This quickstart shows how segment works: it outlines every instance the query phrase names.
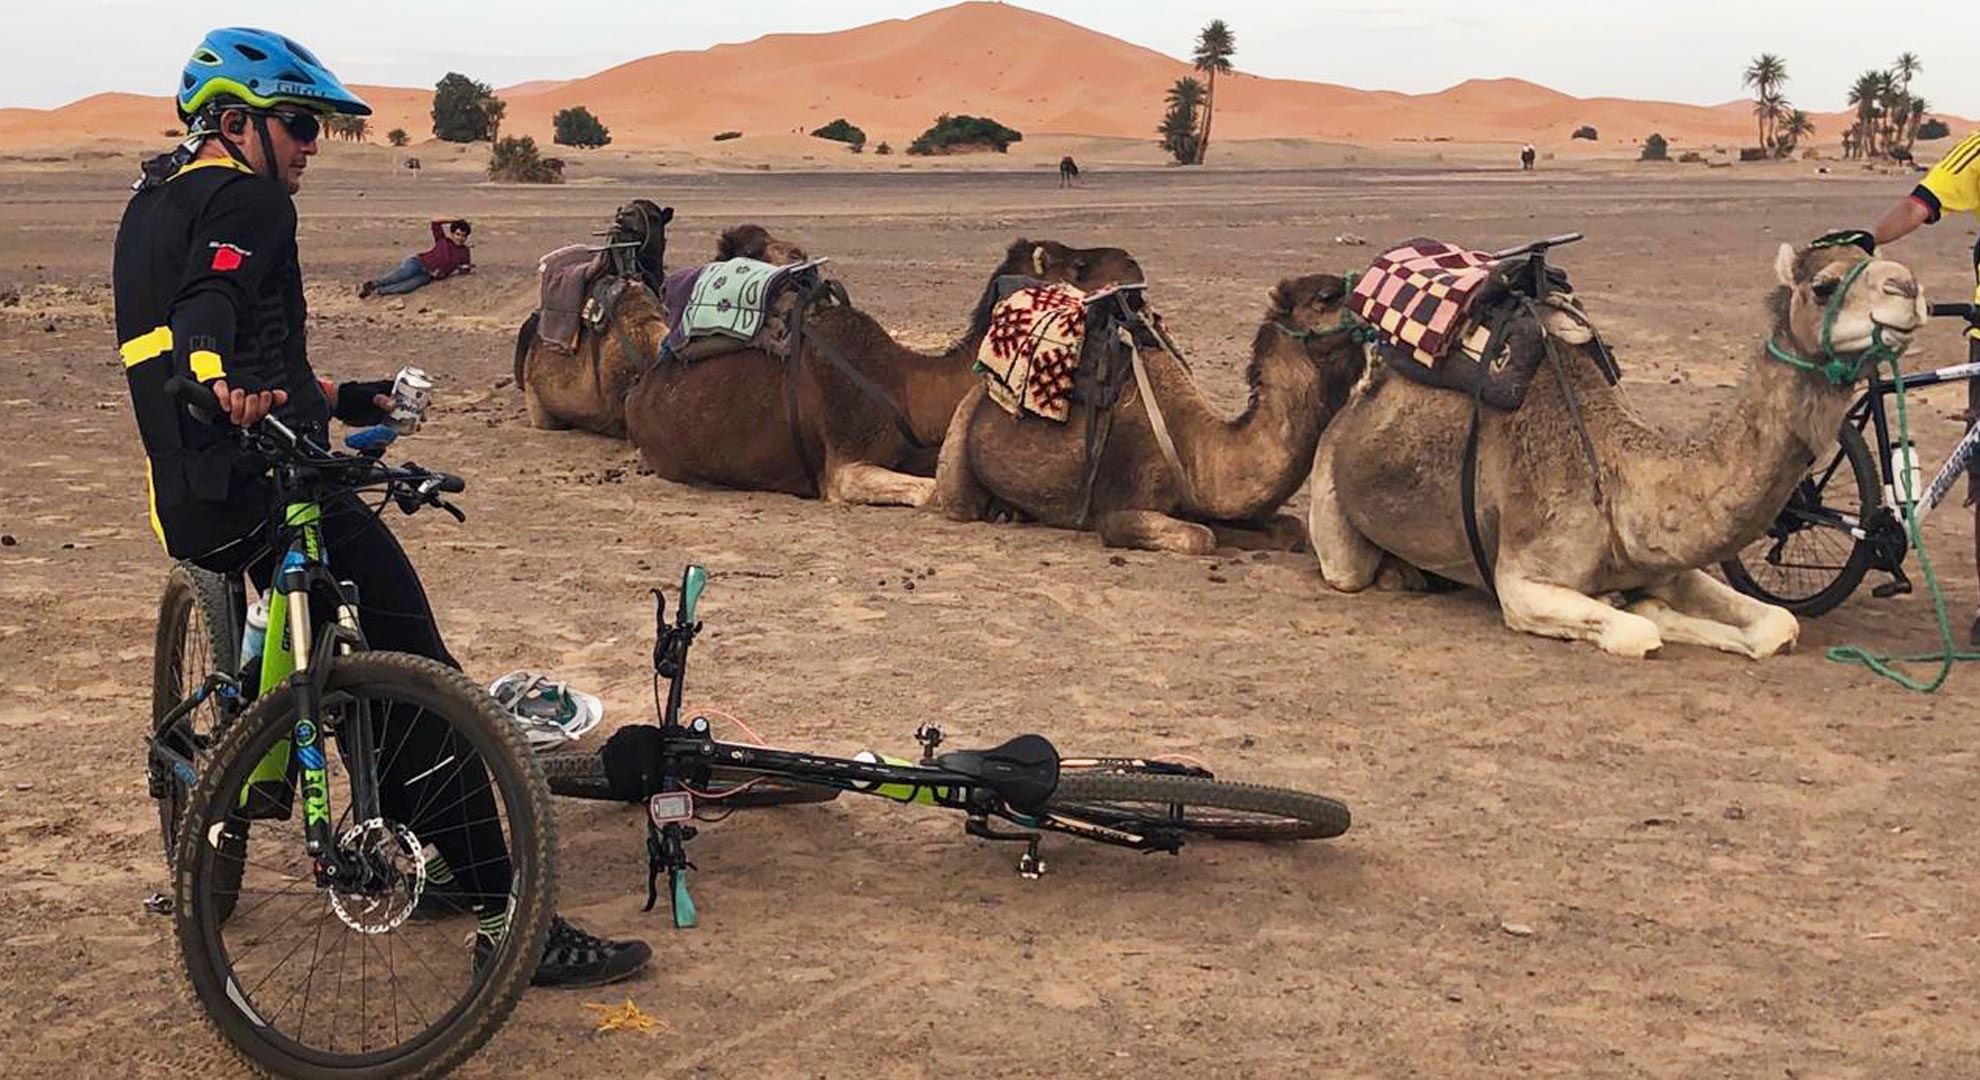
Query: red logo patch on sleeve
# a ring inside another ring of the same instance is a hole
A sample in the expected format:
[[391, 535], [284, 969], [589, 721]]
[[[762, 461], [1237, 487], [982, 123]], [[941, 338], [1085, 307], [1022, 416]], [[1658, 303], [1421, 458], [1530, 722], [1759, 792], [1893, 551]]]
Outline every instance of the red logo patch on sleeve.
[[216, 271], [233, 271], [240, 268], [245, 258], [249, 257], [253, 252], [230, 243], [215, 241], [208, 245], [214, 252], [210, 268]]

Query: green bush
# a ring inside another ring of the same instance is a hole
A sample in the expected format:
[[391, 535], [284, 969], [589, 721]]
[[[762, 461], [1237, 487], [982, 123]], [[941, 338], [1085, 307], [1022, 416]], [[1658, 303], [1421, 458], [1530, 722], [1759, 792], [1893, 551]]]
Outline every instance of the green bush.
[[556, 144], [584, 148], [602, 147], [610, 144], [611, 136], [606, 126], [583, 106], [579, 105], [561, 110], [553, 118], [553, 137]]
[[841, 142], [856, 147], [863, 147], [866, 141], [866, 135], [863, 130], [853, 125], [843, 118], [839, 118], [826, 125], [811, 131], [810, 136]]
[[1640, 160], [1647, 161], [1669, 161], [1668, 144], [1661, 134], [1654, 133], [1646, 139], [1641, 152]]
[[451, 71], [436, 84], [432, 107], [433, 134], [441, 140], [460, 143], [493, 140], [496, 136], [505, 111], [505, 103], [494, 95], [492, 87]]
[[1947, 138], [1951, 133], [1947, 123], [1937, 118], [1928, 118], [1918, 126], [1916, 137], [1921, 140], [1933, 140]]
[[907, 153], [923, 155], [973, 149], [988, 148], [1001, 153], [1007, 151], [1009, 145], [1022, 140], [1022, 134], [987, 117], [956, 116], [943, 113], [931, 127], [911, 142]]
[[893, 154], [893, 150], [890, 144], [885, 141], [881, 141], [875, 148], [875, 154], [884, 156]]
[[712, 141], [726, 141], [740, 138], [743, 133], [735, 130], [731, 130], [715, 134]]
[[543, 159], [533, 138], [528, 136], [501, 138], [493, 144], [487, 172], [491, 180], [518, 183], [560, 183], [562, 179], [562, 162], [558, 159]]
[[409, 144], [409, 135], [403, 128], [393, 128], [387, 134], [387, 142], [394, 147], [403, 147]]
[[1594, 141], [1598, 140], [1598, 134], [1595, 127], [1588, 125], [1583, 125], [1576, 130], [1571, 137], [1572, 139]]

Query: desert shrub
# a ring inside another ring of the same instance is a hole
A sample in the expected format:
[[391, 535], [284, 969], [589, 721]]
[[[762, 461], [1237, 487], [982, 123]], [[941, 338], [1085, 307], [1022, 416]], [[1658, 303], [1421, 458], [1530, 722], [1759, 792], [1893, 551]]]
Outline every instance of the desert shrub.
[[881, 141], [875, 148], [876, 155], [892, 155], [893, 149], [887, 141]]
[[863, 147], [866, 141], [866, 133], [842, 117], [809, 132], [811, 136], [840, 142], [857, 147]]
[[1936, 118], [1928, 118], [1920, 124], [1917, 130], [1916, 137], [1921, 140], [1933, 140], [1946, 138], [1951, 134], [1948, 126], [1943, 120]]
[[987, 148], [1001, 153], [1007, 151], [1010, 144], [1022, 140], [1022, 134], [987, 117], [957, 116], [942, 114], [934, 124], [911, 142], [907, 153], [921, 155]]
[[1599, 138], [1596, 128], [1590, 125], [1582, 125], [1575, 130], [1571, 137], [1572, 139], [1594, 141]]
[[495, 96], [491, 87], [459, 73], [449, 72], [436, 85], [431, 112], [434, 136], [445, 141], [463, 143], [495, 139], [505, 110], [505, 103]]
[[409, 135], [403, 128], [393, 128], [387, 134], [387, 142], [394, 147], [403, 147], [409, 144]]
[[488, 171], [490, 180], [519, 183], [561, 183], [562, 161], [542, 158], [534, 139], [528, 136], [512, 136], [497, 140], [491, 150]]
[[558, 111], [553, 118], [553, 139], [556, 144], [584, 148], [597, 148], [610, 144], [611, 136], [606, 126], [583, 106], [579, 105]]
[[731, 130], [715, 134], [712, 141], [726, 141], [740, 138], [743, 133], [735, 130]]
[[1640, 160], [1647, 161], [1669, 161], [1668, 144], [1664, 137], [1657, 133], [1653, 133], [1646, 140], [1641, 151]]

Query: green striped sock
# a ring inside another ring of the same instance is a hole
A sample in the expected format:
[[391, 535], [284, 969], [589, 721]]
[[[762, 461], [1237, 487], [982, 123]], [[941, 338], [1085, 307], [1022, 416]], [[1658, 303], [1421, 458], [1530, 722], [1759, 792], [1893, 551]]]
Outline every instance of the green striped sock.
[[443, 855], [435, 852], [427, 857], [425, 865], [427, 879], [430, 883], [441, 886], [449, 886], [454, 883], [455, 878], [450, 866]]
[[484, 911], [479, 913], [477, 931], [479, 935], [492, 941], [500, 941], [506, 931], [508, 917], [506, 909], [498, 911]]

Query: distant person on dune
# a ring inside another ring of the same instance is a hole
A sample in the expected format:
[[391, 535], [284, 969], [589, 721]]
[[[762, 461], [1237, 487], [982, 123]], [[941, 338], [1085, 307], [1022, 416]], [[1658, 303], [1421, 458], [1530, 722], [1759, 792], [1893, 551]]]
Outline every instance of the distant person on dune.
[[[1972, 212], [1980, 218], [1980, 130], [1969, 134], [1937, 161], [1907, 197], [1892, 207], [1873, 229], [1873, 242], [1878, 246], [1903, 238], [1922, 226], [1938, 222], [1945, 211]], [[1968, 408], [1963, 419], [1969, 424], [1980, 419], [1980, 378], [1967, 381]], [[1976, 503], [1976, 531], [1980, 529], [1980, 467], [1968, 472], [1968, 501]], [[1980, 364], [1980, 327], [1968, 330], [1969, 363]], [[1980, 243], [1976, 243], [1973, 254], [1976, 283], [1975, 301], [1980, 303]], [[1969, 642], [1980, 646], [1980, 610], [1976, 611], [1969, 633]], [[1975, 533], [1975, 564], [1980, 567], [1980, 530]]]
[[1530, 143], [1523, 146], [1520, 152], [1520, 160], [1523, 171], [1532, 171], [1537, 157], [1536, 149]]
[[376, 294], [395, 295], [413, 292], [435, 280], [443, 279], [457, 273], [472, 273], [471, 253], [467, 240], [471, 232], [471, 224], [463, 219], [430, 222], [434, 244], [428, 251], [406, 258], [398, 267], [384, 275], [361, 284], [358, 291], [361, 298]]

